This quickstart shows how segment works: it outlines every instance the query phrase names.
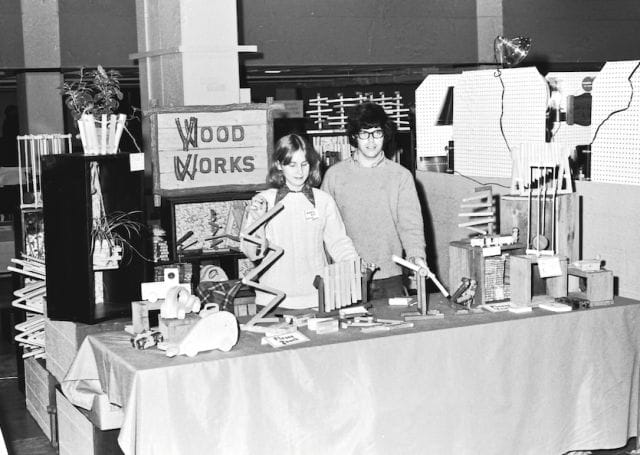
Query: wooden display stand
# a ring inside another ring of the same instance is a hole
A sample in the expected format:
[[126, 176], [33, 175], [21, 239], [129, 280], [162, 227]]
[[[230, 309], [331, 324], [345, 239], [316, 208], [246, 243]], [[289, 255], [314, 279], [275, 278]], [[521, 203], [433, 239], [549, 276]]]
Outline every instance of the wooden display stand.
[[[476, 280], [477, 284], [475, 305], [485, 304], [495, 300], [504, 300], [494, 298], [488, 293], [485, 279], [488, 271], [486, 266], [487, 259], [492, 259], [489, 257], [483, 257], [483, 247], [471, 246], [468, 240], [450, 242], [449, 251], [449, 258], [450, 262], [449, 273], [449, 287], [452, 291], [457, 288], [464, 277]], [[503, 254], [507, 253], [511, 255], [516, 254], [523, 254], [525, 251], [525, 245], [518, 243], [510, 245], [504, 245], [500, 247]], [[506, 285], [508, 286], [508, 277], [505, 276]]]
[[[538, 264], [539, 257], [532, 255], [516, 255], [511, 257], [510, 264], [511, 292], [511, 304], [514, 306], [535, 306], [533, 291], [533, 266]], [[560, 257], [561, 276], [542, 278], [545, 284], [546, 296], [554, 298], [567, 296], [567, 279], [568, 259], [565, 257]]]
[[613, 272], [608, 270], [590, 271], [583, 271], [578, 268], [569, 266], [567, 271], [568, 273], [568, 292], [570, 297], [575, 297], [589, 300], [591, 306], [603, 306], [612, 304], [614, 295], [613, 288]]

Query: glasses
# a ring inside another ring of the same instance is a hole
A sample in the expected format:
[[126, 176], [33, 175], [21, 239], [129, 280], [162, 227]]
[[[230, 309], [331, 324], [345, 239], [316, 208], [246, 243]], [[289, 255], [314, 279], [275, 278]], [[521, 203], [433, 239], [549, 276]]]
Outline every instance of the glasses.
[[357, 137], [362, 140], [366, 140], [372, 137], [376, 139], [382, 138], [384, 135], [384, 131], [380, 129], [370, 132], [362, 130], [357, 133]]

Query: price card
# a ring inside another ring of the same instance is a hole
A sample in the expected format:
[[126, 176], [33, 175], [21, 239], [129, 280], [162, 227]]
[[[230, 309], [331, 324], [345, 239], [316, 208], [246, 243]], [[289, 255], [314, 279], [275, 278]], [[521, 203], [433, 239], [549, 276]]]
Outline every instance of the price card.
[[131, 172], [140, 171], [144, 170], [144, 153], [131, 153], [129, 156], [130, 166], [130, 170]]
[[560, 261], [557, 256], [552, 256], [550, 257], [539, 257], [538, 260], [539, 273], [541, 278], [545, 278], [558, 276], [562, 276], [562, 271]]
[[275, 348], [277, 348], [309, 341], [309, 338], [300, 332], [296, 331], [290, 333], [265, 337], [264, 337], [261, 344], [268, 344]]

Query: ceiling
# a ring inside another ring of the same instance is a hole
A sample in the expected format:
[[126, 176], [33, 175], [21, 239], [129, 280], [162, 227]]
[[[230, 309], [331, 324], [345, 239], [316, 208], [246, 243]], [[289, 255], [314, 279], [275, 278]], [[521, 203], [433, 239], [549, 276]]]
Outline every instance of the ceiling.
[[[253, 87], [285, 84], [289, 87], [340, 86], [350, 85], [403, 84], [419, 84], [428, 74], [455, 73], [473, 69], [491, 68], [495, 65], [481, 65], [475, 64], [457, 65], [445, 64], [441, 65], [397, 64], [377, 65], [321, 65], [269, 66], [241, 66], [242, 86]], [[62, 72], [67, 80], [77, 78], [79, 68], [39, 68], [35, 69], [13, 68], [0, 69], [0, 90], [16, 90], [16, 75], [26, 72]], [[578, 64], [569, 64], [546, 66], [536, 65], [543, 74], [549, 71], [591, 71], [600, 69], [602, 62], [587, 63], [583, 62]], [[139, 72], [137, 66], [110, 68], [117, 69], [121, 74], [121, 85], [125, 87], [130, 86], [139, 86]]]

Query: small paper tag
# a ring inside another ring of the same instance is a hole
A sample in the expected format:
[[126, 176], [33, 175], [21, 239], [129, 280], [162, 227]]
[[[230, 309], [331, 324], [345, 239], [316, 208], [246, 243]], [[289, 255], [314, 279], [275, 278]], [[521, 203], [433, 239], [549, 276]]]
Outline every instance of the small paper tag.
[[129, 155], [130, 159], [130, 171], [132, 172], [139, 171], [143, 171], [145, 167], [144, 164], [144, 153], [132, 153]]
[[309, 338], [300, 332], [296, 331], [295, 332], [279, 335], [275, 335], [263, 338], [264, 342], [270, 345], [275, 348], [277, 348], [309, 341]]
[[539, 273], [541, 278], [545, 278], [558, 276], [562, 275], [561, 265], [558, 257], [539, 257], [538, 260]]
[[305, 212], [305, 219], [308, 220], [314, 220], [318, 218], [318, 214], [316, 209], [312, 209]]
[[493, 246], [483, 247], [482, 250], [483, 257], [486, 257], [497, 256], [501, 254], [501, 249], [499, 245], [495, 245], [497, 246]]

